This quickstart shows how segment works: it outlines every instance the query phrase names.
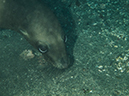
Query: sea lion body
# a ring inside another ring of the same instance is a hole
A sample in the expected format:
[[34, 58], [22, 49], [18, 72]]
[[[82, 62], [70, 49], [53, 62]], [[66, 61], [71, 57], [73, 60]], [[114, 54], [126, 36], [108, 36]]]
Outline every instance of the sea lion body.
[[43, 54], [45, 59], [54, 66], [61, 69], [63, 68], [67, 68], [69, 63], [69, 61], [66, 50], [64, 42], [64, 35], [61, 27], [56, 17], [51, 11], [51, 10], [46, 7], [43, 3], [38, 0], [0, 0], [0, 28], [12, 29], [13, 30], [19, 32], [24, 35], [27, 40], [38, 50]]

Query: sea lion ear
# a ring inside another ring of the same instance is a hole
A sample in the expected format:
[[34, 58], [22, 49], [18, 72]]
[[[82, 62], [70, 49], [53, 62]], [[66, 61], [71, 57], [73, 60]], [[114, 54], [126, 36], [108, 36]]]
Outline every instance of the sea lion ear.
[[22, 30], [21, 29], [19, 30], [21, 34], [28, 38], [29, 38], [29, 34], [26, 32], [28, 31]]

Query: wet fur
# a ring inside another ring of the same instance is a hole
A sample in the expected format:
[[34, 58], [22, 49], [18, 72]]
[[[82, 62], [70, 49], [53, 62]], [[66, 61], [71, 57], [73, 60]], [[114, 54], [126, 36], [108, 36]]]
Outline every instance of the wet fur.
[[44, 46], [47, 48], [47, 52], [43, 54], [46, 60], [54, 66], [61, 69], [63, 68], [67, 68], [69, 61], [66, 50], [64, 42], [64, 35], [61, 27], [56, 17], [51, 11], [50, 9], [46, 7], [43, 3], [38, 0], [0, 0], [0, 28], [2, 28], [11, 29], [20, 33], [33, 45], [37, 50], [39, 46]]

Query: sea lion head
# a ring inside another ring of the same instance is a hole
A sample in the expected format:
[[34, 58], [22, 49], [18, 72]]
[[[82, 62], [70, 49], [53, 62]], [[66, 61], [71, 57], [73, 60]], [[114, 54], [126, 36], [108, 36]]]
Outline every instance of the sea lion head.
[[0, 3], [0, 27], [2, 28], [6, 28], [11, 29], [15, 31], [17, 31], [24, 35], [25, 37], [30, 43], [32, 45], [43, 54], [46, 61], [50, 63], [54, 66], [61, 69], [63, 68], [67, 68], [69, 63], [69, 59], [68, 58], [64, 41], [64, 37], [62, 29], [60, 24], [56, 17], [51, 10], [42, 3], [37, 0], [18, 0], [20, 1], [14, 0], [7, 0], [7, 2], [3, 2], [3, 0]]
[[69, 63], [69, 58], [68, 58], [65, 46], [64, 41], [62, 38], [58, 37], [57, 36], [54, 40], [53, 37], [51, 37], [48, 41], [48, 43], [43, 41], [40, 41], [36, 43], [37, 50], [43, 54], [46, 61], [51, 64], [55, 67], [59, 68], [60, 69], [67, 68]]
[[38, 23], [34, 23], [36, 24], [32, 27], [34, 28], [29, 29], [26, 31], [21, 30], [22, 33], [26, 38], [38, 51], [42, 53], [46, 61], [51, 64], [55, 67], [61, 69], [67, 68], [69, 64], [69, 59], [66, 51], [66, 47], [65, 42], [67, 38], [66, 39], [63, 33], [61, 27], [60, 29], [60, 25], [56, 26], [58, 25], [51, 26], [50, 29], [47, 25], [47, 27], [39, 26], [42, 24], [38, 25], [35, 25]]

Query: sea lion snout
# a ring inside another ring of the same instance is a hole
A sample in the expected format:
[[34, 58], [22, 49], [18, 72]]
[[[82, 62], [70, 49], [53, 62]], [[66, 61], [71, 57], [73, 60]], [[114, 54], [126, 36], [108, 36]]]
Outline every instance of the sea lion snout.
[[58, 62], [53, 63], [53, 66], [57, 68], [62, 69], [68, 68], [69, 64], [69, 62], [68, 58], [63, 58], [62, 56], [62, 58], [57, 61]]
[[62, 58], [58, 60], [55, 64], [57, 64], [54, 66], [60, 69], [63, 69], [68, 68], [69, 64], [69, 58], [68, 57], [66, 58], [62, 57]]
[[67, 68], [68, 66], [68, 60], [66, 60], [63, 58], [62, 57], [60, 61], [61, 63], [63, 68]]

